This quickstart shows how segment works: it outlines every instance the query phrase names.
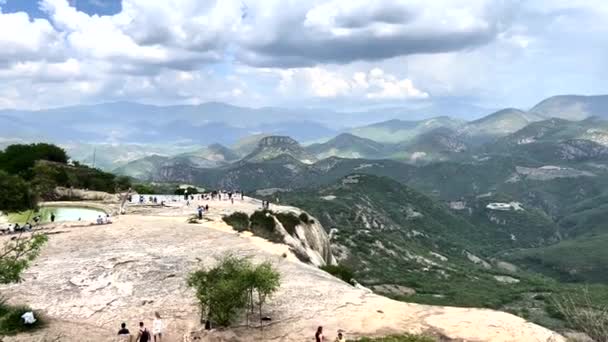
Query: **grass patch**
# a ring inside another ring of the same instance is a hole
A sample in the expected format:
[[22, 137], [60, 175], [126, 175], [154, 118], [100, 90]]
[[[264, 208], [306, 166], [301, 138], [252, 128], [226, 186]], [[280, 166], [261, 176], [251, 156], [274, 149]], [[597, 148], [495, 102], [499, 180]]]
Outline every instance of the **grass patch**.
[[[45, 326], [45, 322], [44, 317], [37, 312], [26, 306], [11, 306], [2, 302], [0, 305], [0, 335], [15, 335], [21, 333], [35, 331]], [[24, 324], [23, 319], [20, 317], [25, 313], [33, 310], [36, 321], [34, 324]]]
[[285, 229], [290, 235], [295, 236], [296, 234], [296, 226], [300, 224], [302, 222], [299, 217], [294, 214], [290, 212], [286, 213], [279, 213], [275, 214], [275, 217], [279, 220]]
[[319, 267], [321, 268], [321, 269], [346, 282], [352, 285], [354, 285], [354, 272], [349, 268], [343, 265], [327, 265]]
[[228, 216], [225, 216], [222, 218], [225, 223], [233, 227], [233, 229], [239, 232], [245, 231], [249, 229], [250, 222], [249, 217], [246, 213], [240, 212], [235, 212]]
[[433, 342], [438, 341], [431, 337], [424, 336], [418, 335], [404, 334], [402, 335], [393, 335], [385, 337], [377, 338], [369, 338], [365, 337], [360, 339], [354, 340], [347, 340], [353, 342]]

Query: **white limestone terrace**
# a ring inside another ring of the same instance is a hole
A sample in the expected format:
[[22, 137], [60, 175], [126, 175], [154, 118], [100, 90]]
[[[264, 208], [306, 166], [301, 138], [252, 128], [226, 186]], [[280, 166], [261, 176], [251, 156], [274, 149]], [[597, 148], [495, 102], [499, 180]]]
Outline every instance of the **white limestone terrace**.
[[[129, 206], [126, 215], [114, 217], [114, 224], [95, 226], [79, 226], [72, 223], [63, 223], [44, 227], [50, 238], [41, 255], [26, 272], [22, 283], [4, 286], [0, 290], [13, 303], [26, 303], [45, 314], [50, 322], [48, 327], [33, 334], [3, 337], [3, 342], [30, 341], [115, 341], [115, 335], [120, 323], [124, 321], [133, 332], [138, 322], [143, 321], [150, 325], [155, 311], [161, 314], [167, 326], [167, 334], [162, 342], [185, 341], [310, 341], [317, 326], [322, 325], [331, 341], [338, 329], [344, 330], [349, 338], [361, 336], [380, 336], [393, 333], [432, 333], [447, 340], [466, 341], [565, 341], [563, 337], [549, 330], [507, 313], [483, 309], [428, 306], [395, 301], [372, 293], [367, 289], [350, 286], [313, 266], [300, 262], [286, 245], [272, 243], [249, 234], [236, 233], [221, 220], [221, 216], [235, 211], [252, 212], [261, 208], [260, 202], [247, 198], [236, 203], [209, 201], [210, 212], [203, 224], [189, 224], [186, 219], [195, 213], [196, 201], [187, 208], [184, 202], [170, 203], [168, 207]], [[269, 302], [266, 312], [273, 320], [265, 329], [249, 328], [240, 323], [230, 330], [203, 332], [199, 320], [199, 311], [193, 291], [186, 284], [187, 274], [201, 267], [212, 265], [217, 257], [227, 252], [252, 257], [254, 261], [271, 260], [282, 275], [280, 290]], [[273, 210], [290, 210], [294, 208], [276, 206]]]

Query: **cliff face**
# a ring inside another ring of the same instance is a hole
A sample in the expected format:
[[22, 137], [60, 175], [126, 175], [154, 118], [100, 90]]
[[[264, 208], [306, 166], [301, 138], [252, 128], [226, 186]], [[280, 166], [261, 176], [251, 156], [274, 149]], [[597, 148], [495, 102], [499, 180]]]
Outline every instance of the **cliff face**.
[[[283, 237], [284, 243], [290, 247], [295, 255], [302, 261], [317, 266], [321, 266], [329, 264], [335, 264], [335, 259], [331, 251], [331, 245], [329, 236], [324, 228], [317, 219], [307, 214], [309, 218], [308, 222], [301, 222], [295, 226], [294, 234], [290, 234], [285, 228], [281, 221], [275, 217], [276, 228]], [[304, 212], [296, 208], [289, 208], [288, 211], [282, 211], [282, 213], [290, 213], [299, 216]]]

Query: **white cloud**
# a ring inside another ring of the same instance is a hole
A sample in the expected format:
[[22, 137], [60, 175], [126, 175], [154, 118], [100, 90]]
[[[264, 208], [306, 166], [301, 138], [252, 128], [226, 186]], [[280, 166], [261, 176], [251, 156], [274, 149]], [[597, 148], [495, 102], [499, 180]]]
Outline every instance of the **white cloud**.
[[394, 75], [385, 73], [381, 68], [374, 68], [366, 72], [356, 72], [352, 74], [345, 72], [333, 71], [320, 67], [312, 67], [310, 68], [297, 68], [277, 71], [281, 78], [279, 88], [285, 94], [295, 94], [304, 92], [316, 97], [326, 98], [345, 97], [351, 96], [356, 97], [364, 97], [370, 99], [406, 99], [427, 98], [428, 94], [416, 88], [410, 79], [400, 79]]
[[372, 102], [412, 100], [448, 96], [480, 99], [502, 105], [529, 103], [555, 93], [599, 93], [608, 88], [607, 51], [603, 40], [607, 32], [608, 4], [600, 0], [567, 0], [523, 2], [492, 0], [453, 1], [347, 0], [208, 0], [176, 0], [172, 1], [122, 0], [122, 11], [114, 15], [91, 15], [78, 11], [65, 0], [39, 0], [40, 6], [49, 19], [33, 18], [24, 13], [0, 13], [0, 107], [40, 107], [119, 100], [130, 100], [160, 103], [198, 103], [212, 100], [264, 105], [272, 105], [281, 102], [305, 103], [310, 99], [317, 101]]

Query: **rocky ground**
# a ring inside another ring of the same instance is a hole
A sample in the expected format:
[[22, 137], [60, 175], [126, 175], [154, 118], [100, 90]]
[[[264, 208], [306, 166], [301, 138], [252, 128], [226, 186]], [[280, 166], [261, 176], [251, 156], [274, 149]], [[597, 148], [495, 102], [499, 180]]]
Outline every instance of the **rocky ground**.
[[[256, 200], [210, 203], [211, 211], [203, 224], [189, 224], [186, 219], [195, 213], [195, 206], [186, 207], [184, 203], [170, 203], [170, 207], [130, 206], [127, 215], [115, 217], [113, 224], [97, 226], [75, 226], [71, 224], [58, 224], [44, 230], [52, 234], [41, 256], [27, 272], [22, 283], [2, 287], [0, 292], [14, 303], [26, 303], [45, 313], [50, 322], [48, 328], [31, 335], [6, 336], [2, 341], [114, 341], [120, 323], [125, 322], [134, 331], [139, 320], [151, 325], [154, 312], [159, 311], [167, 326], [167, 334], [163, 342], [188, 341], [311, 341], [316, 327], [322, 324], [332, 341], [338, 328], [346, 331], [349, 337], [405, 332], [420, 333], [427, 332], [449, 339], [467, 341], [563, 341], [562, 337], [546, 329], [509, 314], [490, 310], [427, 306], [394, 301], [346, 284], [315, 267], [299, 262], [284, 245], [274, 244], [246, 234], [237, 234], [221, 221], [221, 216], [236, 210], [251, 212], [262, 206]], [[192, 291], [186, 284], [186, 275], [202, 266], [213, 264], [215, 258], [227, 252], [252, 257], [255, 261], [271, 260], [282, 273], [281, 290], [271, 299], [266, 312], [273, 320], [264, 330], [241, 325], [229, 331], [206, 333], [201, 331], [198, 308]]]

